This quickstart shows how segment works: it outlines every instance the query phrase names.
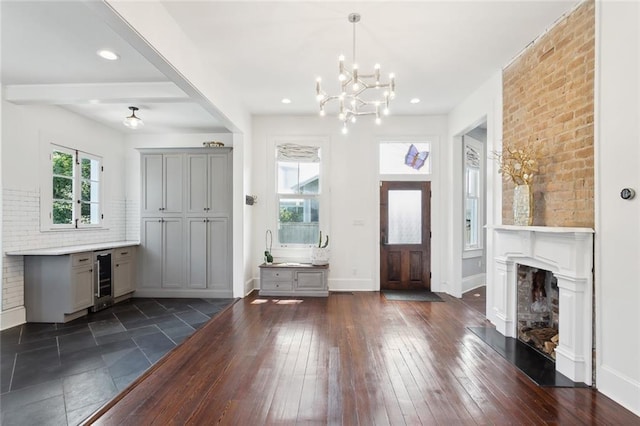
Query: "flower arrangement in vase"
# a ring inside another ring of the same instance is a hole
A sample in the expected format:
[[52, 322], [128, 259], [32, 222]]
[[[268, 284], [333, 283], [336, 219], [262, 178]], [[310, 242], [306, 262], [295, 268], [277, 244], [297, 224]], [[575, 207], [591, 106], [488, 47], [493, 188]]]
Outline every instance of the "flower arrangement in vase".
[[328, 247], [329, 241], [329, 237], [327, 234], [323, 243], [322, 232], [320, 230], [319, 237], [319, 241], [317, 246], [312, 247], [311, 257], [311, 261], [312, 265], [325, 265], [329, 264], [330, 250]]
[[508, 146], [501, 152], [494, 152], [494, 158], [499, 162], [498, 172], [504, 175], [515, 184], [513, 202], [514, 225], [533, 225], [533, 193], [532, 186], [534, 175], [539, 171], [538, 164], [539, 153], [536, 146], [528, 144], [523, 147], [515, 149]]

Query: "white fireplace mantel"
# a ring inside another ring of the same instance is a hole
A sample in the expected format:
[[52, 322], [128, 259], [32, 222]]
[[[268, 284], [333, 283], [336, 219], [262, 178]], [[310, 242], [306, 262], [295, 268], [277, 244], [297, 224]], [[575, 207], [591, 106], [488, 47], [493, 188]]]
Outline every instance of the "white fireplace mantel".
[[494, 258], [492, 264], [494, 275], [494, 282], [487, 285], [493, 285], [490, 307], [493, 311], [492, 319], [495, 323], [497, 331], [508, 337], [517, 338], [517, 264], [525, 265], [551, 271], [557, 279], [559, 291], [559, 331], [560, 341], [556, 351], [556, 370], [573, 381], [592, 384], [592, 362], [593, 264], [593, 229], [585, 228], [500, 225], [487, 227], [494, 233]]

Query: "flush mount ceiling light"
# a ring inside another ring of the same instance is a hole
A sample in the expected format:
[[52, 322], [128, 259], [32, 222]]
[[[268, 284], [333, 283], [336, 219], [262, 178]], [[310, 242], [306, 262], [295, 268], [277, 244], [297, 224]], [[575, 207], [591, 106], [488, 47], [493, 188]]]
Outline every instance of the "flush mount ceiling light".
[[134, 106], [129, 106], [131, 107], [127, 107], [131, 110], [131, 115], [127, 117], [123, 120], [123, 124], [127, 127], [133, 129], [137, 129], [143, 127], [144, 125], [143, 121], [135, 115], [135, 111], [139, 111], [139, 108]]
[[104, 59], [112, 61], [118, 60], [120, 56], [116, 53], [110, 50], [104, 49], [96, 51], [97, 55]]
[[365, 74], [360, 72], [356, 60], [356, 25], [360, 20], [361, 16], [357, 13], [351, 13], [348, 17], [348, 21], [353, 24], [353, 64], [350, 71], [345, 68], [343, 54], [339, 58], [339, 73], [338, 78], [341, 89], [339, 95], [328, 95], [321, 86], [321, 78], [316, 79], [316, 96], [319, 103], [321, 116], [326, 115], [325, 106], [331, 101], [338, 100], [338, 119], [343, 122], [342, 133], [347, 133], [347, 122], [356, 122], [356, 116], [375, 115], [376, 124], [381, 124], [381, 113], [388, 116], [389, 110], [389, 101], [395, 97], [395, 74], [389, 74], [389, 82], [383, 83], [380, 79], [380, 65], [376, 63], [372, 74]]

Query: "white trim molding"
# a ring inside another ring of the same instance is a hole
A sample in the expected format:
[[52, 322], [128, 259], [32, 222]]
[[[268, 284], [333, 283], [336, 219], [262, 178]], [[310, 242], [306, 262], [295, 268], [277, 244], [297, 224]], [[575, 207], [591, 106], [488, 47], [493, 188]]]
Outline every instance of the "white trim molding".
[[0, 312], [0, 330], [4, 330], [26, 323], [26, 310], [24, 306], [13, 308]]
[[501, 225], [489, 227], [493, 232], [495, 240], [495, 256], [492, 261], [496, 279], [491, 309], [495, 312], [496, 329], [505, 336], [517, 338], [517, 268], [518, 264], [544, 269], [552, 272], [557, 279], [559, 291], [559, 329], [560, 341], [556, 351], [556, 371], [576, 382], [582, 382], [592, 385], [593, 283], [593, 230], [589, 228], [575, 228]]

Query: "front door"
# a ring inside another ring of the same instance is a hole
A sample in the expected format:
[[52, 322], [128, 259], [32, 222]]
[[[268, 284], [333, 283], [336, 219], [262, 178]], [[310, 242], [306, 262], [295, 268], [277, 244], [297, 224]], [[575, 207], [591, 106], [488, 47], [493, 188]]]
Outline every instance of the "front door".
[[430, 290], [430, 182], [382, 182], [380, 188], [380, 277], [382, 290]]

